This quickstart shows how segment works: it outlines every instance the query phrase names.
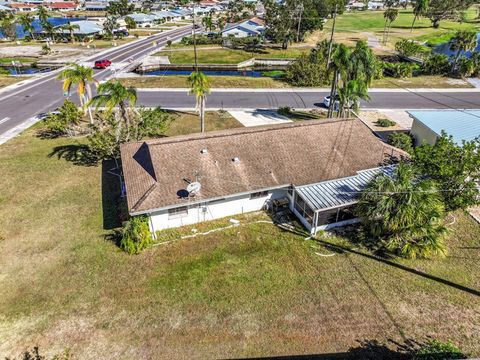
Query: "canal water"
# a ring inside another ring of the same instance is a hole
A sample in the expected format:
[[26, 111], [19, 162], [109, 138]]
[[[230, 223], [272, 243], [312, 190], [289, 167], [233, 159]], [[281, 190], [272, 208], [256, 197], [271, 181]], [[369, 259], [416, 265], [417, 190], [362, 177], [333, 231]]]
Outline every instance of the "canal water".
[[[276, 78], [281, 77], [283, 73], [280, 71], [265, 72], [253, 70], [201, 70], [205, 75], [212, 76], [233, 76], [256, 77], [269, 77]], [[167, 76], [182, 75], [189, 75], [193, 72], [189, 70], [156, 70], [152, 71], [143, 73], [141, 75]]]
[[[84, 20], [87, 18], [77, 18], [57, 17], [53, 17], [48, 19], [49, 22], [54, 26], [58, 26], [66, 24], [70, 22], [78, 21], [80, 20]], [[23, 26], [17, 24], [16, 29], [17, 34], [17, 38], [21, 39], [25, 37], [27, 35], [28, 37], [28, 32], [25, 32]], [[35, 31], [41, 31], [42, 29], [40, 22], [36, 17], [32, 24], [35, 29]], [[0, 30], [0, 38], [4, 38], [4, 36]]]
[[[450, 42], [446, 42], [433, 47], [433, 52], [439, 54], [443, 54], [448, 56], [451, 57], [456, 55], [456, 51], [452, 51], [450, 48]], [[476, 52], [480, 51], [480, 33], [478, 33], [477, 36], [477, 46], [475, 50]], [[461, 54], [467, 57], [471, 56], [472, 52], [462, 52]]]

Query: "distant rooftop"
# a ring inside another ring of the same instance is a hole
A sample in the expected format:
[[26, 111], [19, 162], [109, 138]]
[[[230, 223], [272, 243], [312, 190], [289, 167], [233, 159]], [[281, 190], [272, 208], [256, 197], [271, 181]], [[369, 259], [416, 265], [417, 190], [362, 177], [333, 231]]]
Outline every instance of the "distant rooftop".
[[452, 136], [454, 141], [458, 144], [460, 144], [464, 141], [471, 141], [480, 136], [480, 110], [443, 110], [433, 111], [426, 110], [422, 111], [409, 111], [410, 115], [437, 134], [439, 137], [444, 130], [448, 135]]

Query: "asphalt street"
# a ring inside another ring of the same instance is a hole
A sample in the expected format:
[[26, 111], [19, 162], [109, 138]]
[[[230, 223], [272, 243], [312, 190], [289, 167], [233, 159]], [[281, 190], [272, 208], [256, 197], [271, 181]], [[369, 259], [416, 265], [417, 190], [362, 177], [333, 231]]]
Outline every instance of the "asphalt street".
[[[467, 92], [463, 91], [440, 92], [436, 91], [409, 92], [404, 90], [394, 91], [389, 90], [384, 92], [370, 92], [370, 102], [362, 102], [362, 108], [373, 109], [449, 109], [480, 109], [480, 92], [476, 91]], [[285, 106], [296, 108], [309, 108], [322, 107], [323, 98], [329, 94], [325, 91], [305, 91], [297, 92], [292, 90], [278, 91], [255, 91], [249, 92], [243, 91], [239, 92], [229, 91], [212, 92], [207, 99], [207, 108], [239, 109], [274, 108]], [[160, 106], [168, 108], [189, 109], [195, 107], [195, 99], [187, 94], [186, 90], [181, 91], [177, 90], [147, 91], [139, 90], [139, 105], [150, 106]]]
[[[0, 92], [0, 136], [10, 130], [20, 125], [29, 119], [39, 114], [53, 110], [63, 103], [63, 98], [62, 83], [55, 79], [59, 72], [59, 69], [32, 81], [26, 81], [10, 90]], [[182, 37], [191, 32], [191, 24], [181, 28], [151, 36], [128, 44], [121, 47], [112, 49], [79, 62], [92, 62], [100, 58], [108, 58], [115, 64], [123, 63], [128, 65], [130, 59], [135, 61], [147, 55], [154, 50], [165, 46], [168, 40], [173, 41]], [[99, 82], [113, 75], [110, 68], [105, 70], [95, 71], [95, 77]]]

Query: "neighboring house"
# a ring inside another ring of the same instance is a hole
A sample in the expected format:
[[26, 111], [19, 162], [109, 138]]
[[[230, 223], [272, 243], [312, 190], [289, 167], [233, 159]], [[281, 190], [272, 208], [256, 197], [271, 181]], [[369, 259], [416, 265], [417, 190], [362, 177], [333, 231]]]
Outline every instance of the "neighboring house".
[[[72, 25], [76, 25], [80, 28], [73, 30], [73, 34], [77, 37], [83, 38], [98, 35], [103, 33], [103, 27], [100, 25], [94, 22], [86, 20], [75, 21], [71, 22]], [[66, 30], [60, 30], [61, 26], [59, 26], [60, 33], [62, 33], [67, 36], [70, 36], [70, 31]]]
[[65, 2], [58, 1], [54, 2], [50, 2], [45, 4], [48, 10], [53, 11], [71, 11], [78, 10], [79, 6], [74, 2]]
[[155, 16], [148, 14], [139, 13], [135, 13], [133, 14], [129, 14], [128, 17], [130, 17], [136, 23], [137, 27], [143, 28], [148, 27], [154, 26]]
[[226, 25], [224, 29], [221, 31], [222, 37], [230, 37], [232, 36], [236, 38], [242, 38], [256, 36], [262, 36], [265, 31], [265, 21], [259, 18], [255, 17], [252, 19], [233, 24], [230, 23]]
[[13, 9], [7, 6], [3, 5], [0, 4], [0, 11], [5, 12], [9, 12], [9, 13], [13, 12]]
[[15, 12], [32, 12], [37, 10], [38, 6], [33, 4], [16, 3], [12, 3], [8, 6]]
[[[355, 222], [351, 209], [361, 190], [374, 175], [387, 170], [378, 167], [407, 154], [382, 142], [358, 119], [338, 119], [334, 120], [308, 121], [246, 128], [241, 128], [124, 144], [121, 148], [121, 156], [129, 214], [133, 216], [144, 214], [149, 216], [150, 229], [154, 233], [159, 230], [260, 210], [271, 206], [273, 200], [280, 200], [286, 203], [308, 230], [315, 234], [318, 230]], [[186, 190], [189, 182], [198, 182], [202, 187], [194, 195]]]
[[427, 110], [423, 111], [409, 111], [409, 115], [413, 118], [412, 128], [411, 132], [415, 139], [416, 146], [426, 143], [434, 145], [443, 131], [450, 135], [457, 144], [462, 144], [463, 141], [470, 141], [480, 137], [480, 110], [448, 110], [430, 111]]
[[87, 1], [89, 2], [85, 2], [84, 7], [85, 10], [88, 11], [105, 11], [108, 6], [108, 2], [100, 1]]

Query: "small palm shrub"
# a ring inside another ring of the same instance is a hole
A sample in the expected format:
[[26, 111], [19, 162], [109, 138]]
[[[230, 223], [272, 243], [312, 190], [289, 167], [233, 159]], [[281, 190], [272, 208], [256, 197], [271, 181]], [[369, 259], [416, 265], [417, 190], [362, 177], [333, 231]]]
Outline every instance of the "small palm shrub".
[[44, 123], [44, 129], [43, 134], [47, 137], [55, 137], [69, 135], [75, 135], [73, 128], [81, 122], [82, 117], [82, 113], [73, 102], [67, 99], [62, 106], [58, 109], [58, 113], [54, 113], [50, 114], [45, 118]]
[[144, 249], [148, 247], [153, 244], [153, 238], [149, 228], [148, 222], [148, 218], [145, 216], [137, 216], [129, 220], [124, 227], [121, 232], [120, 247], [125, 251], [130, 254], [138, 254]]
[[292, 109], [289, 107], [280, 107], [277, 111], [278, 114], [284, 116], [290, 116], [292, 113]]
[[435, 182], [422, 179], [417, 173], [412, 165], [408, 163], [400, 163], [391, 175], [382, 174], [374, 178], [362, 193], [356, 211], [362, 220], [362, 224], [369, 241], [378, 249], [409, 258], [428, 258], [445, 256], [446, 249], [443, 241], [448, 229], [443, 225], [444, 209], [442, 199], [437, 191]]
[[413, 360], [432, 360], [455, 359], [465, 359], [466, 357], [459, 348], [449, 341], [447, 342], [442, 342], [435, 339], [429, 341], [418, 349], [413, 356]]
[[386, 128], [387, 127], [391, 127], [396, 125], [396, 122], [389, 119], [383, 118], [377, 120], [376, 125], [382, 127]]
[[422, 73], [429, 75], [446, 75], [450, 72], [451, 68], [449, 57], [445, 55], [441, 54], [432, 54], [424, 63], [422, 69]]

